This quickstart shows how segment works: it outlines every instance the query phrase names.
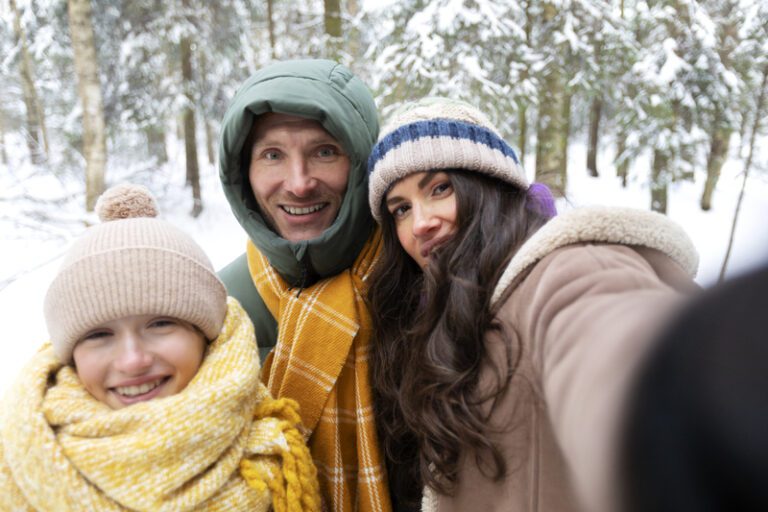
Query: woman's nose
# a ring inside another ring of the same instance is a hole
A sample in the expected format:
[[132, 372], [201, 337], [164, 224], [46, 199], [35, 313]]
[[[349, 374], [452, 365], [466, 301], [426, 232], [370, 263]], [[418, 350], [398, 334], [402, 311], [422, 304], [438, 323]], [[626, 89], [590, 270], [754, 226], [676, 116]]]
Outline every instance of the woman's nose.
[[435, 230], [439, 225], [439, 218], [431, 212], [429, 208], [421, 207], [413, 207], [413, 232], [414, 236], [419, 237], [426, 235]]

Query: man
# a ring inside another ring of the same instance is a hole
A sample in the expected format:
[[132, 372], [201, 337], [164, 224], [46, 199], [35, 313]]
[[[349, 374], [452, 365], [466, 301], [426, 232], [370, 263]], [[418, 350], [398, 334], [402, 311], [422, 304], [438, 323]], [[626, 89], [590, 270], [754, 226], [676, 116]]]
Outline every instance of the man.
[[383, 459], [376, 437], [367, 359], [372, 326], [365, 302], [365, 280], [379, 249], [380, 236], [367, 208], [366, 161], [379, 132], [375, 104], [367, 87], [346, 68], [328, 60], [305, 60], [276, 63], [258, 71], [238, 90], [223, 119], [220, 146], [220, 177], [232, 210], [249, 237], [246, 253], [219, 272], [229, 292], [241, 302], [254, 322], [260, 351], [270, 353], [263, 360], [262, 379], [275, 397], [290, 397], [298, 402], [327, 507], [335, 511], [391, 510]]

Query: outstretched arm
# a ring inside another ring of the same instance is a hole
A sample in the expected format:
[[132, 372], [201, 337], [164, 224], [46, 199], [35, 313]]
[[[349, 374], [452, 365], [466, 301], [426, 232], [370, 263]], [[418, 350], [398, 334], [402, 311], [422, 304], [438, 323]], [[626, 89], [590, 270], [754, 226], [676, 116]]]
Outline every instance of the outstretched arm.
[[531, 348], [534, 368], [540, 382], [555, 435], [568, 464], [577, 491], [588, 511], [615, 511], [617, 482], [616, 440], [630, 383], [639, 364], [644, 358], [665, 318], [685, 296], [670, 283], [691, 283], [679, 267], [660, 253], [653, 255], [660, 267], [656, 267], [634, 248], [618, 245], [575, 245], [554, 251], [533, 268], [515, 294], [526, 299], [516, 302], [522, 309], [520, 319], [521, 334]]

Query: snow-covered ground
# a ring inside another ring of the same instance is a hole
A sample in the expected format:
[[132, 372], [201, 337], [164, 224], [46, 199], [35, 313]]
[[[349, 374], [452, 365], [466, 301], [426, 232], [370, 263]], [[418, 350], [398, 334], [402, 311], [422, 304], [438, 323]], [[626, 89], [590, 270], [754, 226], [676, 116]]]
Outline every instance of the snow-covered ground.
[[[0, 203], [0, 323], [3, 327], [4, 348], [0, 363], [0, 393], [4, 392], [26, 361], [47, 337], [42, 311], [44, 295], [57, 270], [61, 256], [71, 241], [84, 227], [53, 228], [43, 237], [39, 231], [14, 222], [12, 205]], [[674, 184], [670, 188], [669, 216], [684, 227], [699, 250], [701, 259], [697, 282], [707, 287], [717, 280], [724, 256], [741, 181], [742, 161], [733, 159], [725, 165], [714, 199], [714, 208], [709, 212], [700, 211], [698, 202], [702, 187], [701, 180]], [[152, 191], [159, 196], [162, 216], [189, 232], [207, 252], [216, 268], [220, 268], [244, 250], [245, 236], [231, 213], [222, 191], [214, 167], [203, 167], [203, 195], [205, 210], [196, 220], [187, 215], [191, 207], [190, 192], [181, 184]], [[570, 147], [568, 201], [558, 203], [559, 210], [591, 204], [617, 205], [648, 208], [649, 196], [645, 177], [637, 175], [626, 189], [622, 189], [609, 165], [611, 156], [605, 151], [598, 162], [606, 168], [599, 178], [588, 177], [584, 167], [585, 146], [577, 143]], [[727, 276], [731, 276], [768, 261], [768, 230], [764, 224], [768, 214], [768, 176], [756, 174], [750, 179], [741, 212]], [[40, 176], [40, 187], [50, 187], [50, 196], [55, 197], [61, 190], [55, 178]], [[40, 205], [51, 217], [79, 219], [77, 213], [58, 211], [53, 207]], [[7, 171], [0, 166], [0, 197], [6, 197]], [[648, 168], [647, 161], [636, 161], [637, 169]], [[3, 284], [8, 278], [22, 274], [3, 289]], [[532, 162], [526, 162], [527, 169], [533, 169]], [[184, 172], [175, 170], [182, 178]]]

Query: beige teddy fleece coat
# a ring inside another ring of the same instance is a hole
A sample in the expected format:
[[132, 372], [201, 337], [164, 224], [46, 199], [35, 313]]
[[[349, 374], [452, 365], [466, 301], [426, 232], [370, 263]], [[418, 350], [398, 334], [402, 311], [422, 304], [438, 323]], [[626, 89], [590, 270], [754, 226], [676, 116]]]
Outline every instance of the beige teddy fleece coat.
[[[478, 469], [474, 453], [465, 454], [454, 494], [448, 497], [425, 490], [424, 511], [538, 512], [583, 511], [607, 512], [616, 510], [616, 440], [629, 383], [664, 320], [696, 286], [692, 281], [698, 262], [696, 251], [686, 234], [666, 217], [648, 212], [611, 208], [593, 208], [571, 211], [552, 220], [527, 242], [511, 261], [493, 294], [498, 318], [519, 360], [512, 380], [490, 417], [497, 431], [492, 438], [502, 448], [508, 467], [506, 476], [499, 481], [490, 480]], [[488, 335], [486, 342], [495, 361], [505, 360], [503, 343], [497, 333]], [[481, 388], [495, 382], [490, 366], [481, 373]]]

